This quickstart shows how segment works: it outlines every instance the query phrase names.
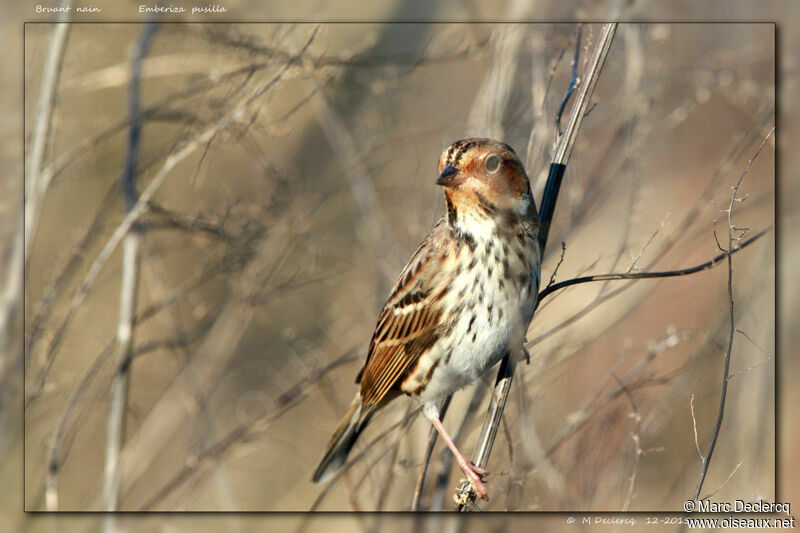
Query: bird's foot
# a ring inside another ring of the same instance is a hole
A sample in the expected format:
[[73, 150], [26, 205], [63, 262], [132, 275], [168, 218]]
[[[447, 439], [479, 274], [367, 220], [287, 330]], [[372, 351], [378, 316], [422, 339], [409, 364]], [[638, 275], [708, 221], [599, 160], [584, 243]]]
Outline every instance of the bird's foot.
[[490, 474], [489, 470], [479, 467], [470, 461], [466, 461], [462, 464], [459, 464], [460, 468], [475, 492], [475, 494], [485, 501], [489, 500], [488, 493], [482, 479]]

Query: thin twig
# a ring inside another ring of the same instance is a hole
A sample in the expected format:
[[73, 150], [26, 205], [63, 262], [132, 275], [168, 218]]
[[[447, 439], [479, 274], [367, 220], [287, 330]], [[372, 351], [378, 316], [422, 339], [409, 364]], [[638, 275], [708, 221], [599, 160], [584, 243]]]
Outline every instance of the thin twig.
[[726, 252], [728, 269], [727, 286], [729, 309], [729, 319], [730, 323], [728, 339], [724, 361], [724, 370], [717, 418], [710, 442], [706, 453], [703, 457], [700, 475], [697, 484], [692, 500], [697, 501], [703, 486], [721, 428], [724, 416], [727, 388], [730, 372], [731, 355], [734, 337], [736, 332], [732, 281], [733, 277], [732, 268], [732, 259], [734, 235], [733, 234], [735, 227], [733, 223], [733, 206], [737, 198], [738, 190], [744, 178], [748, 173], [752, 163], [758, 156], [776, 128], [772, 127], [761, 143], [755, 154], [751, 157], [733, 189], [727, 212], [728, 226], [728, 244]]
[[127, 409], [134, 322], [133, 320], [137, 297], [139, 277], [139, 248], [141, 236], [136, 230], [132, 230], [124, 239], [120, 304], [115, 361], [115, 368], [109, 398], [110, 405], [106, 440], [103, 491], [104, 511], [116, 511], [119, 507], [120, 470], [119, 465], [120, 454], [124, 439], [125, 416]]
[[[317, 114], [316, 118], [325, 136], [341, 164], [343, 173], [346, 177], [353, 197], [363, 219], [368, 248], [376, 254], [376, 263], [381, 269], [380, 274], [388, 280], [394, 275], [390, 270], [387, 262], [377, 260], [388, 250], [397, 250], [398, 246], [386, 246], [386, 242], [395, 242], [391, 224], [387, 220], [378, 200], [374, 182], [357, 150], [357, 145], [343, 119], [329, 102], [323, 91], [315, 100]], [[309, 94], [318, 88], [309, 89]]]
[[[491, 399], [488, 413], [485, 419], [480, 438], [473, 454], [472, 463], [483, 468], [488, 462], [489, 457], [498, 430], [509, 391], [516, 362], [512, 357], [505, 357], [502, 361]], [[459, 510], [464, 510], [466, 502], [474, 502], [475, 494], [471, 484], [466, 480], [457, 491], [455, 497], [459, 504]]]
[[560, 127], [561, 123], [561, 119], [564, 111], [575, 90], [581, 81], [578, 74], [579, 64], [580, 50], [582, 31], [582, 24], [577, 24], [577, 33], [574, 52], [572, 62], [572, 76], [569, 85], [559, 106], [555, 116], [554, 143], [554, 150], [557, 145], [559, 139], [562, 134]]
[[[122, 483], [120, 491], [124, 491], [138, 481], [136, 473], [146, 469], [154, 459], [137, 456], [136, 452], [161, 449], [159, 445], [147, 445], [148, 441], [163, 440], [172, 435], [175, 428], [174, 420], [178, 419], [185, 411], [175, 408], [175, 396], [183, 396], [187, 390], [194, 390], [218, 370], [234, 347], [252, 317], [253, 310], [243, 303], [245, 295], [254, 293], [254, 287], [263, 287], [269, 282], [274, 270], [262, 279], [264, 263], [278, 264], [282, 258], [281, 252], [275, 257], [268, 250], [273, 248], [274, 242], [262, 242], [262, 247], [267, 249], [256, 250], [247, 267], [238, 279], [236, 289], [230, 299], [231, 303], [219, 317], [190, 362], [164, 393], [140, 426], [136, 438], [143, 443], [141, 450], [130, 451], [127, 447], [123, 452], [120, 463]], [[202, 146], [221, 130], [245, 116], [245, 112], [267, 91], [280, 81], [294, 62], [289, 62], [268, 81], [258, 87], [218, 121], [169, 156], [111, 238], [93, 267], [99, 264], [97, 272], [107, 258], [102, 255], [111, 251], [117, 244], [116, 236], [128, 230], [147, 209], [150, 199], [173, 168], [193, 151]], [[295, 58], [295, 63], [310, 43], [310, 39]], [[84, 294], [87, 287], [85, 282], [78, 290]], [[277, 242], [289, 241], [288, 235], [285, 239], [277, 238]], [[277, 234], [284, 232], [289, 228], [282, 228]], [[98, 505], [93, 500], [90, 507]]]
[[[532, 107], [536, 110], [528, 140], [526, 151], [525, 168], [530, 170], [534, 169], [534, 163], [545, 159], [544, 154], [548, 147], [547, 136], [549, 121], [544, 120], [545, 106], [552, 84], [553, 79], [560, 63], [566, 52], [566, 47], [562, 47], [546, 65], [542, 54], [533, 54], [531, 70], [533, 78], [531, 82], [531, 97]], [[534, 35], [530, 46], [534, 49], [542, 46], [550, 40], [546, 32], [538, 32]], [[535, 179], [531, 184], [534, 195], [541, 192], [539, 185], [544, 186], [544, 181]], [[541, 72], [541, 76], [536, 75]]]
[[[549, 280], [548, 284], [545, 288], [550, 288], [555, 282], [556, 275], [559, 268], [564, 261], [566, 246], [566, 244], [563, 240], [561, 243], [561, 254], [559, 260], [554, 269]], [[541, 297], [538, 298], [541, 300]]]
[[699, 445], [696, 417], [695, 415], [694, 404], [695, 396], [693, 393], [690, 398], [690, 410], [692, 419], [693, 427], [694, 439], [697, 451], [701, 461], [704, 461], [704, 457]]
[[[80, 380], [74, 380], [77, 384], [65, 406], [48, 445], [48, 471], [46, 485], [46, 498], [48, 503], [47, 510], [56, 510], [58, 506], [58, 475], [62, 467], [62, 446], [69, 431], [69, 425], [78, 426], [77, 422], [73, 420], [84, 402], [84, 396], [114, 348], [114, 341], [110, 341], [102, 350]], [[134, 323], [140, 326], [163, 310], [167, 309], [189, 293], [206, 283], [216, 279], [220, 274], [231, 271], [226, 266], [230, 261], [227, 253], [218, 260], [210, 263], [179, 286], [172, 294], [160, 301], [154, 303], [137, 313]], [[211, 328], [218, 317], [220, 313], [209, 313], [200, 323], [196, 331], [184, 336], [181, 343], [176, 339], [162, 339], [143, 343], [133, 347], [132, 354], [133, 359], [161, 348], [168, 349], [174, 347], [193, 344], [197, 341]], [[248, 248], [261, 232], [253, 230], [249, 233], [238, 236], [237, 241], [240, 250]]]
[[[78, 410], [85, 394], [103, 366], [108, 361], [114, 347], [114, 341], [107, 344], [87, 370], [73, 391], [70, 398], [66, 403], [56, 428], [48, 444], [48, 470], [46, 482], [46, 501], [48, 510], [58, 510], [58, 475], [63, 465], [61, 458], [63, 445], [69, 430], [69, 425]], [[131, 359], [135, 361], [139, 357], [159, 349], [185, 348], [200, 340], [205, 333], [212, 327], [214, 322], [218, 318], [218, 313], [209, 313], [201, 322], [196, 330], [178, 338], [161, 339], [147, 342], [134, 346], [131, 350]], [[140, 311], [134, 319], [134, 324], [140, 325], [149, 317]], [[76, 421], [72, 425], [78, 425]]]
[[[524, 25], [514, 25], [500, 28], [492, 34], [493, 47], [492, 56], [505, 58], [501, 61], [492, 61], [488, 72], [484, 77], [467, 119], [467, 131], [481, 131], [483, 135], [493, 138], [501, 138], [505, 137], [504, 116], [513, 93], [514, 80], [516, 73], [517, 58], [521, 52], [525, 37], [526, 30]], [[511, 2], [510, 10], [514, 10], [519, 1]]]
[[[762, 354], [767, 355], [766, 351], [757, 343], [744, 331], [737, 328], [736, 331], [738, 333], [745, 337], [749, 342], [759, 350]], [[738, 249], [734, 249], [735, 252]]]
[[[315, 68], [332, 67], [384, 68], [388, 66], [402, 66], [415, 67], [428, 64], [443, 64], [457, 62], [472, 56], [487, 45], [487, 41], [481, 41], [458, 51], [437, 55], [418, 54], [401, 53], [395, 54], [379, 54], [361, 53], [354, 55], [341, 55], [307, 54], [308, 63]], [[200, 32], [200, 36], [215, 44], [237, 49], [258, 56], [263, 56], [279, 62], [291, 59], [292, 55], [290, 51], [271, 45], [266, 45], [256, 41], [252, 36], [234, 35], [229, 32], [217, 31], [213, 26], [209, 28], [203, 28], [204, 32]]]
[[770, 225], [742, 243], [733, 247], [730, 253], [726, 252], [718, 255], [710, 260], [699, 265], [683, 269], [666, 271], [644, 272], [633, 272], [602, 274], [580, 277], [567, 280], [548, 286], [539, 293], [538, 300], [540, 302], [546, 297], [556, 291], [571, 286], [589, 282], [614, 280], [660, 278], [683, 276], [710, 269], [720, 264], [726, 257], [743, 249], [756, 241], [771, 230], [772, 226]]
[[736, 472], [742, 466], [743, 462], [739, 462], [729, 474], [725, 481], [721, 484], [719, 488], [703, 497], [704, 500], [708, 499], [714, 496], [722, 490], [727, 484]]
[[629, 482], [625, 500], [622, 509], [623, 512], [628, 512], [634, 493], [635, 483], [641, 458], [644, 453], [641, 446], [641, 422], [642, 418], [639, 412], [630, 389], [619, 380], [613, 373], [612, 375], [626, 396], [631, 406], [631, 416], [634, 422], [634, 429], [631, 436], [634, 446], [634, 462], [631, 473], [629, 477]]
[[[627, 272], [631, 272], [637, 269], [636, 265], [637, 263], [664, 225], [665, 220], [662, 220], [660, 226], [652, 233], [650, 237], [643, 246], [636, 257], [634, 257], [629, 268], [628, 268]], [[667, 212], [667, 217], [669, 214]]]

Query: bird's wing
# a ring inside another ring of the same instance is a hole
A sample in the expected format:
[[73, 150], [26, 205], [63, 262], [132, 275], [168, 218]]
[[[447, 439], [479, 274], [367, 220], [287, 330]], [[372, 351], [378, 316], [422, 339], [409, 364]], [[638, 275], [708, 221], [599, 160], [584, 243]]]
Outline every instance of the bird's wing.
[[376, 406], [392, 388], [413, 366], [420, 356], [436, 342], [444, 328], [441, 300], [451, 284], [446, 278], [448, 269], [442, 267], [454, 252], [446, 224], [441, 220], [421, 244], [399, 276], [392, 293], [382, 310], [370, 344], [367, 360], [356, 381], [360, 382], [363, 405], [368, 408]]

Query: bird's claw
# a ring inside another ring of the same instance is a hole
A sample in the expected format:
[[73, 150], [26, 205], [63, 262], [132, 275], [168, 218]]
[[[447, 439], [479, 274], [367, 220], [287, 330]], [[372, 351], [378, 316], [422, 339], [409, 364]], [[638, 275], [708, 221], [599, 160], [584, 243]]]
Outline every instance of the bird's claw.
[[462, 468], [462, 471], [466, 477], [465, 481], [469, 482], [475, 494], [485, 501], [489, 500], [488, 492], [483, 482], [483, 478], [491, 474], [488, 470], [478, 466], [471, 462], [467, 462], [466, 468]]
[[470, 469], [478, 475], [482, 481], [486, 476], [490, 475], [490, 471], [482, 467], [476, 465], [470, 461], [468, 464]]

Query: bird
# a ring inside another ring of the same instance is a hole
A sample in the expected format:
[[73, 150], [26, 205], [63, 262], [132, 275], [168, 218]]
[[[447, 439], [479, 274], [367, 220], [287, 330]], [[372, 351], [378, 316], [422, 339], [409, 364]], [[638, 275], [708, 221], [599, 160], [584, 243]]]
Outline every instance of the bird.
[[540, 223], [528, 176], [520, 159], [509, 144], [485, 138], [467, 138], [452, 143], [440, 156], [436, 184], [443, 187], [446, 213], [432, 228], [401, 272], [379, 316], [364, 365], [354, 381], [359, 387], [349, 408], [340, 421], [311, 479], [323, 484], [343, 466], [355, 442], [374, 415], [390, 401], [404, 394], [419, 401], [425, 417], [431, 422], [453, 454], [464, 475], [480, 498], [489, 500], [483, 480], [489, 472], [473, 464], [462, 455], [442, 424], [438, 408], [441, 400], [476, 380], [508, 353], [514, 358], [530, 357], [525, 347], [527, 330], [537, 304], [541, 254], [538, 239]]

